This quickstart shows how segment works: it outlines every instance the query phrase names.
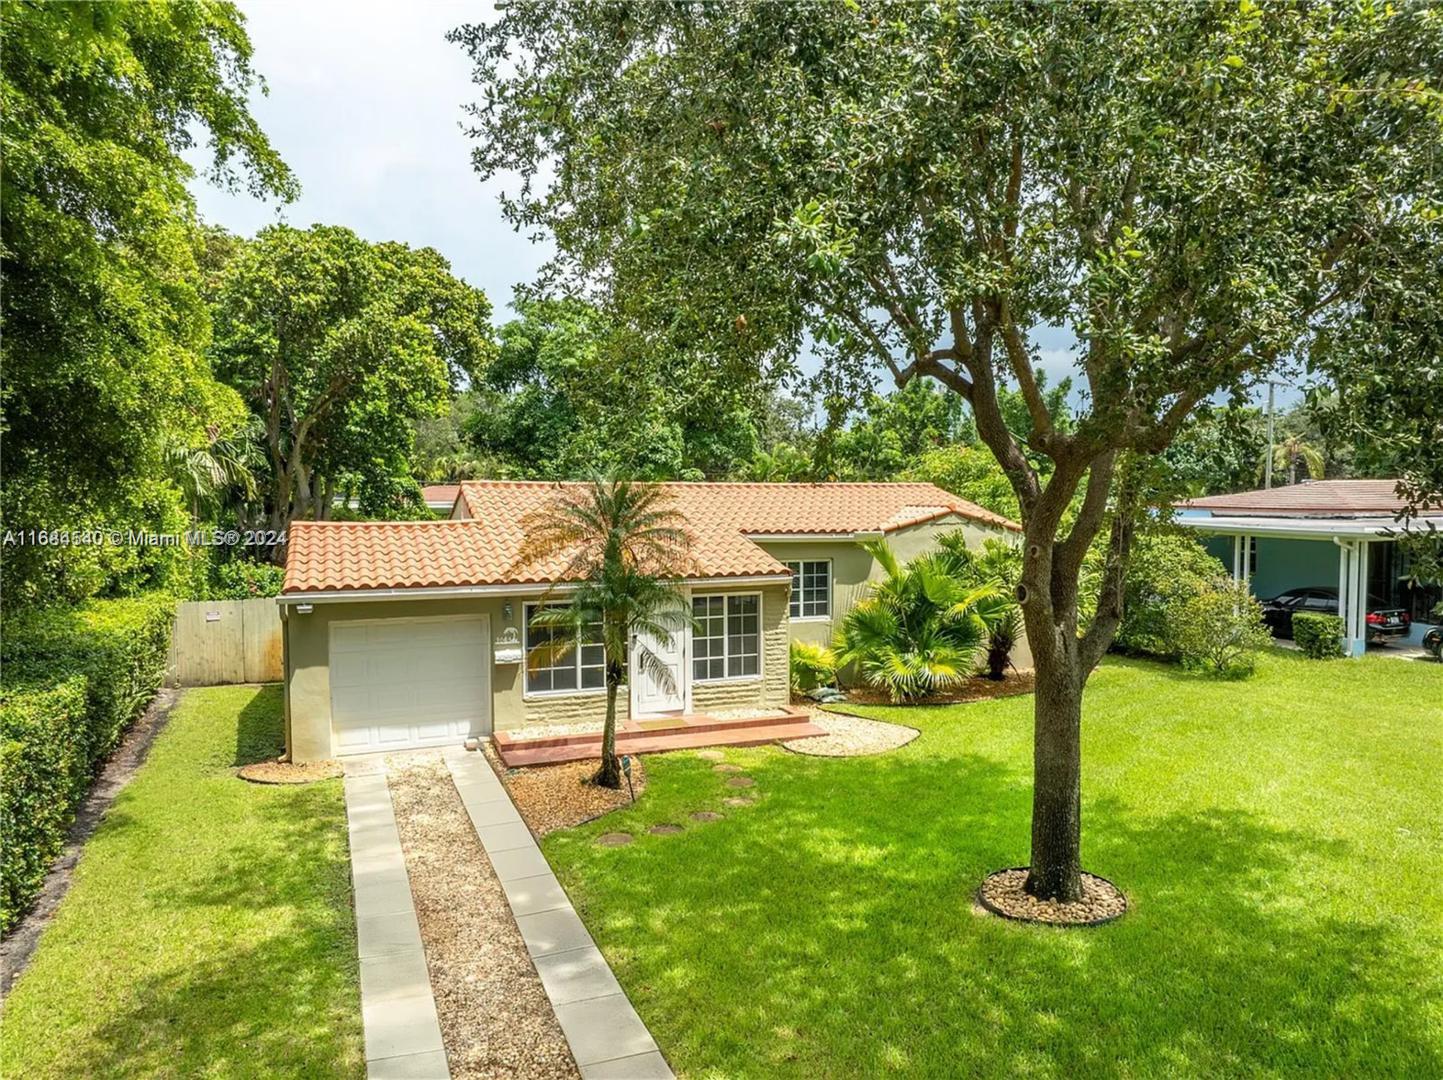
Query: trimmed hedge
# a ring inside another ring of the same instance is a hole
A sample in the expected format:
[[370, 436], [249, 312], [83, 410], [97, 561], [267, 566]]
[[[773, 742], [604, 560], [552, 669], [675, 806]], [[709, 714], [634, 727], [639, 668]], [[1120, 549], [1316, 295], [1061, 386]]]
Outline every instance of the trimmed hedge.
[[1340, 657], [1344, 654], [1341, 642], [1344, 628], [1343, 620], [1340, 616], [1311, 613], [1295, 613], [1292, 618], [1292, 626], [1294, 641], [1305, 655], [1314, 659], [1326, 659]]
[[164, 672], [175, 608], [170, 597], [153, 596], [128, 600], [94, 601], [77, 608], [48, 608], [6, 617], [0, 652], [0, 834], [5, 838], [0, 858], [0, 929], [10, 930], [32, 902], [48, 868], [63, 846], [65, 833], [96, 772], [159, 686]]

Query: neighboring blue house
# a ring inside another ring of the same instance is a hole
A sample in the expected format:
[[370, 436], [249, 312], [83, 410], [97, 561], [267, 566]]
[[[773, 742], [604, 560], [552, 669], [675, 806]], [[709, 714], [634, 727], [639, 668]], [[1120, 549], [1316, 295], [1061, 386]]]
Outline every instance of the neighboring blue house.
[[[1441, 596], [1438, 586], [1418, 587], [1408, 583], [1408, 557], [1389, 536], [1400, 528], [1398, 517], [1406, 507], [1396, 493], [1394, 480], [1324, 480], [1262, 490], [1197, 498], [1178, 505], [1177, 525], [1196, 530], [1207, 549], [1231, 568], [1235, 579], [1248, 581], [1253, 595], [1266, 600], [1294, 587], [1335, 587], [1345, 625], [1345, 648], [1355, 656], [1365, 651], [1365, 614], [1370, 607], [1402, 607], [1414, 620], [1407, 642], [1417, 645], [1427, 626], [1438, 620], [1431, 612]], [[1432, 521], [1443, 529], [1443, 510], [1413, 520], [1413, 527]]]

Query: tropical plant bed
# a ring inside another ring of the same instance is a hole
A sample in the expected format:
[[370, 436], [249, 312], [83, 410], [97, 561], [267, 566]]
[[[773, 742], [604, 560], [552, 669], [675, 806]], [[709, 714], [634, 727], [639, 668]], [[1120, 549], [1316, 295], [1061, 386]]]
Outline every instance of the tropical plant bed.
[[559, 829], [569, 828], [590, 821], [631, 804], [634, 797], [640, 799], [647, 785], [646, 769], [640, 755], [631, 756], [631, 788], [624, 781], [619, 791], [603, 787], [591, 781], [600, 766], [599, 758], [550, 765], [509, 769], [501, 764], [493, 747], [487, 742], [483, 751], [498, 774], [526, 824], [538, 837]]
[[1086, 872], [1082, 873], [1082, 899], [1066, 903], [1050, 900], [1042, 900], [1027, 893], [1024, 886], [1029, 872], [1025, 866], [995, 872], [986, 878], [977, 891], [977, 902], [987, 911], [1011, 920], [1060, 926], [1094, 926], [1115, 920], [1126, 912], [1127, 902], [1122, 890], [1106, 879]]
[[[1017, 673], [1011, 673], [1001, 680], [992, 680], [984, 676], [974, 676], [953, 689], [928, 695], [909, 704], [928, 706], [955, 704], [1033, 693], [1035, 681], [1031, 670]], [[844, 711], [849, 704], [890, 706], [894, 704], [885, 689], [864, 686], [847, 687], [847, 702], [831, 708]]]

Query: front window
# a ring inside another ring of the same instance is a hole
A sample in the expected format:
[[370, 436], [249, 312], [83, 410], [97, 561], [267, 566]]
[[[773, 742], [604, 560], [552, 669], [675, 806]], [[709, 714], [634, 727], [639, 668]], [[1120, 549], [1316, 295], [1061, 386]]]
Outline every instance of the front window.
[[568, 628], [534, 624], [534, 616], [543, 609], [542, 605], [528, 604], [525, 611], [526, 692], [531, 693], [551, 693], [604, 688], [605, 682], [605, 656], [600, 623], [591, 624], [579, 635], [574, 635]]
[[794, 619], [801, 618], [825, 618], [830, 616], [830, 581], [831, 565], [830, 560], [791, 561], [786, 564], [792, 575], [792, 588], [790, 606], [790, 617]]
[[693, 637], [693, 678], [698, 681], [751, 677], [760, 674], [760, 597], [756, 594], [722, 596], [698, 596], [693, 598], [693, 615], [696, 621]]

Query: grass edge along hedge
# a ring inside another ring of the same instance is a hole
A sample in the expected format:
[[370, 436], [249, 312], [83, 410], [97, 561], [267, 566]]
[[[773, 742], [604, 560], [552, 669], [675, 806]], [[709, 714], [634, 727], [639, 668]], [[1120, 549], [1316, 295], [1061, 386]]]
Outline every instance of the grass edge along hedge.
[[1311, 613], [1295, 613], [1292, 619], [1293, 638], [1300, 650], [1307, 656], [1314, 659], [1327, 659], [1341, 657], [1343, 653], [1341, 641], [1343, 633], [1343, 620], [1340, 616]]
[[54, 607], [6, 616], [0, 651], [0, 832], [0, 930], [10, 931], [33, 902], [51, 863], [63, 847], [66, 832], [97, 771], [153, 695], [163, 679], [174, 614], [174, 602], [169, 596], [154, 595], [132, 599], [92, 601], [74, 608]]

